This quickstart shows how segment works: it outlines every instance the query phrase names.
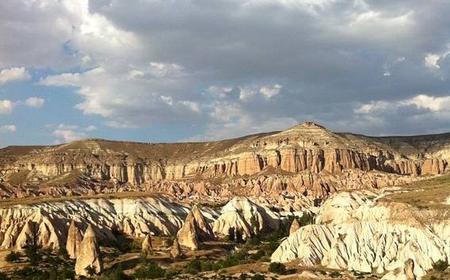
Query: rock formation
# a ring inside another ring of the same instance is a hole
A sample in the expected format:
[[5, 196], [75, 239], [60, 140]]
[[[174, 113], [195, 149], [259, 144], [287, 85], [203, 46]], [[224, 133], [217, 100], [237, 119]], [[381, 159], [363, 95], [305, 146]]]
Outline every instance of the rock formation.
[[144, 239], [141, 246], [141, 250], [143, 254], [148, 254], [152, 253], [153, 249], [152, 243], [151, 236], [150, 234], [147, 234]]
[[177, 234], [177, 240], [180, 246], [187, 248], [191, 250], [197, 250], [199, 246], [197, 227], [196, 228], [195, 222], [191, 213], [187, 216], [187, 217], [185, 222]]
[[[108, 243], [114, 243], [115, 238], [113, 232], [119, 231], [133, 238], [144, 238], [149, 234], [158, 236], [165, 235], [175, 235], [180, 229], [189, 212], [192, 221], [184, 224], [193, 226], [197, 240], [201, 242], [214, 239], [211, 225], [217, 220], [216, 230], [223, 236], [228, 235], [228, 228], [236, 226], [236, 222], [228, 219], [239, 219], [248, 232], [256, 233], [278, 227], [279, 220], [286, 220], [288, 216], [297, 215], [297, 211], [302, 211], [302, 205], [307, 205], [311, 203], [301, 198], [275, 198], [271, 200], [255, 198], [255, 202], [242, 198], [237, 198], [231, 201], [229, 205], [225, 207], [220, 219], [220, 214], [218, 210], [206, 207], [201, 208], [194, 206], [190, 212], [189, 206], [174, 202], [162, 197], [140, 198], [69, 200], [62, 202], [51, 202], [29, 205], [20, 205], [0, 208], [0, 249], [14, 249], [18, 246], [23, 247], [29, 244], [35, 244], [46, 249], [57, 251], [61, 246], [65, 247], [72, 258], [76, 255], [77, 241], [79, 237], [76, 228], [85, 228], [90, 224], [97, 228], [97, 239]], [[274, 212], [268, 208], [283, 209], [282, 211]]]
[[[334, 133], [319, 125], [308, 122], [284, 131], [256, 135], [223, 141], [199, 143], [153, 144], [108, 141], [94, 139], [74, 142], [62, 145], [47, 147], [8, 147], [0, 150], [0, 196], [6, 198], [45, 195], [57, 196], [66, 195], [81, 195], [91, 193], [108, 193], [120, 191], [153, 190], [157, 191], [165, 187], [170, 188], [175, 195], [179, 189], [186, 197], [193, 194], [219, 197], [225, 193], [234, 191], [232, 187], [216, 186], [212, 183], [214, 178], [242, 178], [248, 176], [257, 176], [263, 173], [270, 176], [282, 173], [303, 174], [307, 183], [298, 186], [297, 192], [308, 192], [317, 197], [323, 197], [333, 192], [341, 186], [340, 182], [347, 171], [355, 171], [357, 175], [353, 183], [356, 188], [361, 185], [359, 178], [368, 171], [372, 180], [383, 182], [393, 175], [410, 177], [440, 174], [448, 170], [450, 134], [409, 137], [385, 137], [377, 138], [351, 134]], [[274, 192], [287, 186], [278, 183], [267, 186]], [[193, 177], [203, 179], [195, 183], [189, 181]], [[262, 187], [262, 193], [271, 191]], [[231, 185], [239, 183], [235, 180]]]
[[[408, 205], [397, 203], [377, 202], [377, 195], [369, 192], [343, 192], [333, 196], [324, 203], [316, 219], [317, 224], [304, 226], [286, 239], [272, 255], [271, 260], [277, 262], [286, 262], [297, 258], [301, 265], [314, 265], [318, 264], [335, 269], [345, 269], [366, 272], [376, 271], [381, 274], [398, 268], [411, 278], [411, 269], [416, 277], [421, 277], [431, 267], [433, 263], [441, 259], [448, 259], [450, 255], [450, 227], [447, 219], [442, 220], [443, 213], [439, 211], [425, 213]], [[414, 257], [414, 267], [407, 261], [409, 257]]]
[[405, 263], [403, 268], [398, 268], [392, 271], [391, 271], [384, 276], [383, 275], [382, 280], [416, 280], [416, 278], [414, 274], [414, 262], [412, 259], [408, 259]]
[[31, 221], [27, 221], [22, 229], [19, 234], [15, 242], [16, 246], [16, 250], [20, 250], [24, 249], [29, 246], [33, 246], [36, 245], [36, 241], [34, 225]]
[[212, 230], [206, 219], [198, 207], [199, 206], [194, 206], [187, 216], [183, 225], [177, 234], [177, 238], [180, 245], [184, 247], [188, 248], [192, 250], [197, 250], [201, 241], [211, 240], [215, 238]]
[[78, 255], [78, 251], [80, 247], [80, 245], [82, 241], [82, 235], [80, 230], [77, 226], [74, 220], [72, 220], [69, 227], [67, 235], [66, 249], [68, 254], [71, 259], [76, 259]]
[[179, 243], [177, 238], [175, 238], [172, 245], [170, 252], [170, 255], [174, 260], [179, 258], [183, 256], [183, 254]]
[[101, 256], [101, 254], [94, 229], [90, 224], [84, 234], [84, 236], [79, 248], [77, 257], [75, 265], [75, 271], [76, 275], [83, 276], [92, 276], [91, 273], [99, 274], [102, 271], [103, 267]]
[[290, 227], [289, 234], [289, 236], [296, 232], [300, 227], [300, 225], [297, 219], [294, 218]]
[[266, 206], [261, 206], [256, 204], [247, 198], [241, 197], [235, 197], [222, 208], [221, 214], [214, 223], [213, 229], [214, 233], [220, 236], [228, 236], [231, 228], [234, 232], [238, 231], [241, 233], [244, 240], [256, 234], [263, 232], [267, 232], [271, 230], [278, 230], [281, 218], [279, 214], [272, 211]]

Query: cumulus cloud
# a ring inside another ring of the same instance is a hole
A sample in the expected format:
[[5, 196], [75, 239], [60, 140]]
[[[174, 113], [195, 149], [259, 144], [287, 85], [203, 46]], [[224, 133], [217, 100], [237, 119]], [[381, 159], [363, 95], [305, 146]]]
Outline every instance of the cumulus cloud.
[[[5, 0], [0, 2], [0, 36], [12, 39], [0, 46], [0, 67], [9, 68], [19, 65], [53, 70], [39, 82], [39, 86], [66, 87], [78, 94], [80, 101], [73, 106], [89, 117], [98, 117], [113, 128], [168, 126], [194, 124], [203, 127], [203, 132], [197, 138], [233, 135], [267, 129], [280, 129], [304, 119], [316, 120], [335, 130], [352, 130], [369, 134], [408, 133], [424, 128], [430, 132], [450, 129], [450, 119], [444, 108], [449, 84], [450, 61], [448, 56], [450, 31], [449, 7], [441, 2], [426, 3], [418, 0], [373, 1], [369, 0], [347, 1], [324, 0], [316, 1], [267, 0], [167, 1], [142, 1], [138, 4], [115, 0], [95, 1], [46, 0], [44, 5], [37, 2]], [[386, 122], [379, 112], [396, 120], [397, 125]], [[419, 95], [424, 92], [428, 93], [425, 99]]]
[[77, 125], [58, 124], [60, 125], [55, 126], [51, 125], [48, 125], [49, 128], [53, 128], [52, 134], [55, 138], [55, 143], [58, 144], [71, 142], [88, 138], [88, 133], [96, 130], [98, 129], [94, 125], [90, 125], [85, 127], [81, 127]]
[[28, 72], [24, 67], [13, 67], [15, 68], [10, 68], [1, 70], [0, 73], [0, 85], [7, 84], [5, 83], [16, 81], [22, 81], [31, 79], [31, 76]]
[[[434, 128], [432, 124], [443, 128], [434, 132], [442, 132], [446, 131], [446, 125], [450, 118], [450, 96], [438, 97], [422, 94], [402, 100], [392, 101], [372, 101], [355, 108], [355, 112], [358, 116], [360, 120], [365, 120], [367, 126], [378, 130], [379, 134], [387, 134], [386, 132], [395, 127], [397, 131], [405, 133], [411, 132], [420, 133], [421, 131], [432, 132]], [[401, 118], [396, 116], [401, 114]]]
[[8, 125], [0, 125], [0, 133], [13, 133], [17, 131], [15, 130], [17, 130], [15, 125], [11, 124], [6, 124]]
[[12, 112], [15, 105], [11, 100], [0, 100], [0, 114], [10, 114]]
[[44, 104], [45, 103], [45, 99], [37, 97], [28, 97], [24, 102], [25, 105], [29, 107], [37, 108], [41, 108]]

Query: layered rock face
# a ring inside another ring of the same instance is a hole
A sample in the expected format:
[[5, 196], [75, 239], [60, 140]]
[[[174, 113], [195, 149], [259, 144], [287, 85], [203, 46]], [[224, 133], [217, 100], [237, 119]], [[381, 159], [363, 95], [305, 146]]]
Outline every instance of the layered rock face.
[[[5, 197], [20, 197], [44, 194], [51, 195], [64, 195], [92, 193], [104, 193], [130, 190], [155, 189], [159, 186], [168, 185], [175, 189], [189, 185], [192, 178], [201, 178], [203, 182], [195, 185], [196, 188], [211, 191], [213, 196], [219, 196], [214, 190], [223, 187], [217, 185], [217, 178], [230, 179], [230, 190], [240, 182], [233, 179], [250, 176], [281, 174], [299, 174], [315, 179], [304, 186], [308, 190], [320, 188], [327, 196], [340, 186], [330, 179], [330, 175], [339, 177], [348, 170], [356, 170], [357, 174], [375, 171], [382, 172], [383, 176], [390, 174], [412, 176], [441, 174], [447, 170], [450, 157], [450, 135], [437, 135], [399, 138], [394, 137], [376, 138], [350, 134], [334, 133], [314, 123], [305, 123], [284, 131], [250, 136], [236, 139], [213, 142], [197, 143], [151, 144], [94, 140], [80, 141], [54, 147], [10, 147], [0, 150], [0, 196]], [[334, 182], [325, 187], [319, 177]]]
[[[369, 192], [343, 192], [335, 195], [325, 202], [316, 219], [317, 224], [304, 226], [286, 239], [272, 255], [271, 260], [278, 262], [286, 262], [297, 258], [302, 265], [313, 265], [320, 264], [330, 268], [370, 272], [375, 271], [380, 274], [395, 270], [396, 275], [404, 270], [404, 274], [412, 271], [415, 277], [421, 278], [427, 270], [432, 269], [432, 263], [450, 258], [450, 223], [448, 219], [442, 219], [443, 212], [439, 210], [421, 211], [405, 204], [397, 203], [377, 202], [377, 196]], [[410, 258], [414, 264], [412, 269], [404, 266]]]

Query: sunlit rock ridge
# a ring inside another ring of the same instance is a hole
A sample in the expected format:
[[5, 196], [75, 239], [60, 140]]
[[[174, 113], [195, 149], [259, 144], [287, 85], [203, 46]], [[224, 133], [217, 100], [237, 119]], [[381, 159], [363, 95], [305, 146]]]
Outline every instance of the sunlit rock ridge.
[[231, 197], [235, 195], [292, 193], [321, 199], [339, 189], [356, 189], [364, 187], [378, 188], [409, 181], [420, 175], [437, 175], [447, 171], [450, 158], [450, 134], [401, 137], [370, 137], [347, 133], [335, 133], [313, 122], [306, 122], [284, 131], [258, 134], [239, 138], [212, 142], [156, 144], [89, 139], [56, 146], [12, 146], [0, 150], [0, 196], [6, 198], [45, 195], [55, 196], [137, 191], [163, 192], [181, 198], [197, 196], [220, 197]]

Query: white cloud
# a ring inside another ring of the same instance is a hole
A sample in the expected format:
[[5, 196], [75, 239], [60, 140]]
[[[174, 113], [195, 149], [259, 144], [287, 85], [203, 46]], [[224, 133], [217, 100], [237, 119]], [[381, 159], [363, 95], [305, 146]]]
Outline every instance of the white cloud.
[[[448, 49], [449, 28], [448, 7], [439, 2], [426, 5], [419, 1], [266, 0], [218, 0], [207, 6], [201, 1], [143, 1], [138, 5], [122, 1], [55, 0], [37, 1], [3, 0], [0, 4], [0, 38], [10, 38], [0, 45], [0, 67], [4, 69], [23, 64], [26, 68], [49, 69], [53, 74], [40, 80], [40, 85], [72, 87], [81, 101], [75, 107], [86, 115], [99, 117], [110, 127], [132, 127], [188, 123], [198, 127], [205, 126], [217, 131], [222, 127], [239, 130], [261, 122], [273, 124], [287, 120], [302, 119], [304, 115], [311, 119], [322, 119], [326, 125], [337, 123], [349, 123], [355, 116], [344, 109], [362, 103], [354, 112], [357, 116], [372, 115], [391, 109], [413, 109], [417, 111], [442, 112], [442, 100], [432, 94], [445, 92], [448, 88], [447, 74], [449, 67], [444, 50]], [[432, 92], [428, 95], [436, 105], [426, 107], [420, 99], [409, 98], [411, 93]], [[13, 107], [27, 103], [12, 102], [6, 111], [11, 112]], [[429, 13], [444, 20], [428, 20]], [[261, 120], [261, 112], [268, 116]], [[83, 127], [75, 131], [87, 132]], [[72, 74], [69, 69], [80, 69]]]
[[[77, 125], [58, 124], [54, 129], [53, 128], [52, 134], [56, 139], [55, 138], [55, 143], [65, 143], [83, 139], [88, 138], [88, 134], [85, 132], [91, 132], [96, 130], [98, 128], [94, 127], [96, 126], [90, 125], [86, 127], [81, 127]], [[50, 128], [53, 125], [49, 125]]]
[[368, 114], [381, 113], [390, 110], [398, 110], [399, 108], [403, 108], [412, 106], [418, 109], [433, 112], [450, 112], [450, 96], [438, 97], [422, 94], [406, 99], [393, 102], [389, 101], [372, 101], [368, 103], [361, 105], [355, 109], [355, 113], [360, 114]]
[[10, 100], [0, 100], [0, 114], [10, 114], [12, 112], [15, 105], [15, 103]]
[[264, 86], [260, 88], [260, 93], [265, 97], [268, 99], [269, 99], [279, 94], [282, 88], [282, 86], [278, 84], [276, 84], [272, 86]]
[[97, 127], [93, 125], [90, 125], [86, 127], [85, 130], [86, 131], [90, 132], [93, 131], [97, 130]]
[[45, 101], [45, 99], [37, 97], [30, 97], [25, 100], [25, 105], [31, 107], [36, 108], [40, 108], [44, 105]]
[[438, 63], [441, 57], [437, 54], [433, 54], [429, 53], [431, 54], [427, 54], [424, 59], [424, 62], [427, 67], [434, 69], [440, 69], [439, 63]]
[[421, 94], [423, 95], [418, 95], [410, 99], [400, 102], [400, 105], [413, 105], [420, 109], [423, 109], [428, 110], [434, 112], [446, 111], [450, 111], [450, 96], [438, 97], [431, 96], [425, 95]]
[[31, 79], [31, 77], [27, 70], [23, 67], [16, 67], [14, 68], [4, 69], [0, 71], [0, 85], [7, 84], [5, 83], [16, 81], [22, 81]]
[[17, 129], [15, 125], [11, 124], [7, 124], [9, 125], [0, 125], [0, 133], [11, 133], [16, 132]]

